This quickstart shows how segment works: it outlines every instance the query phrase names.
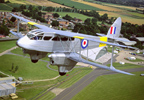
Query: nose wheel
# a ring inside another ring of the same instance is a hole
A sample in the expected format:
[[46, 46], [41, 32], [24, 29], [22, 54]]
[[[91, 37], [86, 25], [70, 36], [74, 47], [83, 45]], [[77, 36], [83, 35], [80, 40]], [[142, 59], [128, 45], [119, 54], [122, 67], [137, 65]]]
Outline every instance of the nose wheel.
[[37, 60], [30, 60], [34, 63], [37, 63], [39, 61]]
[[63, 76], [67, 73], [62, 72], [59, 72], [59, 75]]

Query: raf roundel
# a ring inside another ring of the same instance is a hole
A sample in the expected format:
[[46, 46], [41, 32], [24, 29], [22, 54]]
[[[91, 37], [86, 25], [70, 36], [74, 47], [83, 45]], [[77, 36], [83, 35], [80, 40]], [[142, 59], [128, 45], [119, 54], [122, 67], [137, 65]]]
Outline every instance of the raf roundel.
[[81, 46], [84, 50], [88, 45], [88, 40], [84, 40], [84, 38], [81, 42]]

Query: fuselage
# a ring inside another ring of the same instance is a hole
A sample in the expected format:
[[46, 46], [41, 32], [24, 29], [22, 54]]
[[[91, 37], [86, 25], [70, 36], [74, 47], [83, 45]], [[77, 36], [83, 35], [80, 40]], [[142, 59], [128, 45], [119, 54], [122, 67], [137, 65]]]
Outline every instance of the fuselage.
[[[18, 46], [24, 49], [29, 50], [43, 52], [51, 53], [52, 52], [77, 52], [84, 49], [81, 48], [82, 45], [81, 40], [76, 38], [61, 36], [54, 34], [56, 33], [49, 32], [51, 33], [47, 32], [43, 32], [42, 30], [38, 29], [34, 30], [33, 30], [27, 33], [28, 34], [18, 40], [17, 43]], [[99, 43], [94, 42], [90, 41], [88, 41], [88, 45], [87, 48], [89, 49], [99, 47]], [[99, 39], [100, 41], [100, 37], [96, 37], [93, 39]]]

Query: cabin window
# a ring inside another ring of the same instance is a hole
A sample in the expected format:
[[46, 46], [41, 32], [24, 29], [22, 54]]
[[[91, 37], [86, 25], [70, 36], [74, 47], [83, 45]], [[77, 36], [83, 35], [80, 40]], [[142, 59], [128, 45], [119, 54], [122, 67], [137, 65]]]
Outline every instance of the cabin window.
[[74, 38], [72, 37], [68, 40], [73, 41], [74, 41]]
[[42, 33], [38, 35], [37, 34], [38, 40], [42, 40], [44, 33]]
[[61, 37], [62, 42], [63, 41], [67, 41], [68, 39], [68, 37]]
[[51, 40], [56, 41], [60, 41], [59, 37], [55, 37]]
[[46, 36], [45, 35], [44, 40], [49, 40], [53, 37], [49, 36]]

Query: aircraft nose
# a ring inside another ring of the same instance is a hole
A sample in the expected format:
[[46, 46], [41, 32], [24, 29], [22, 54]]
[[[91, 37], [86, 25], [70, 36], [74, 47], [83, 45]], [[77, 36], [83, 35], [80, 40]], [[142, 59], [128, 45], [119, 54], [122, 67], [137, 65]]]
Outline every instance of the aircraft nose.
[[18, 40], [16, 43], [17, 46], [20, 46], [18, 44]]

